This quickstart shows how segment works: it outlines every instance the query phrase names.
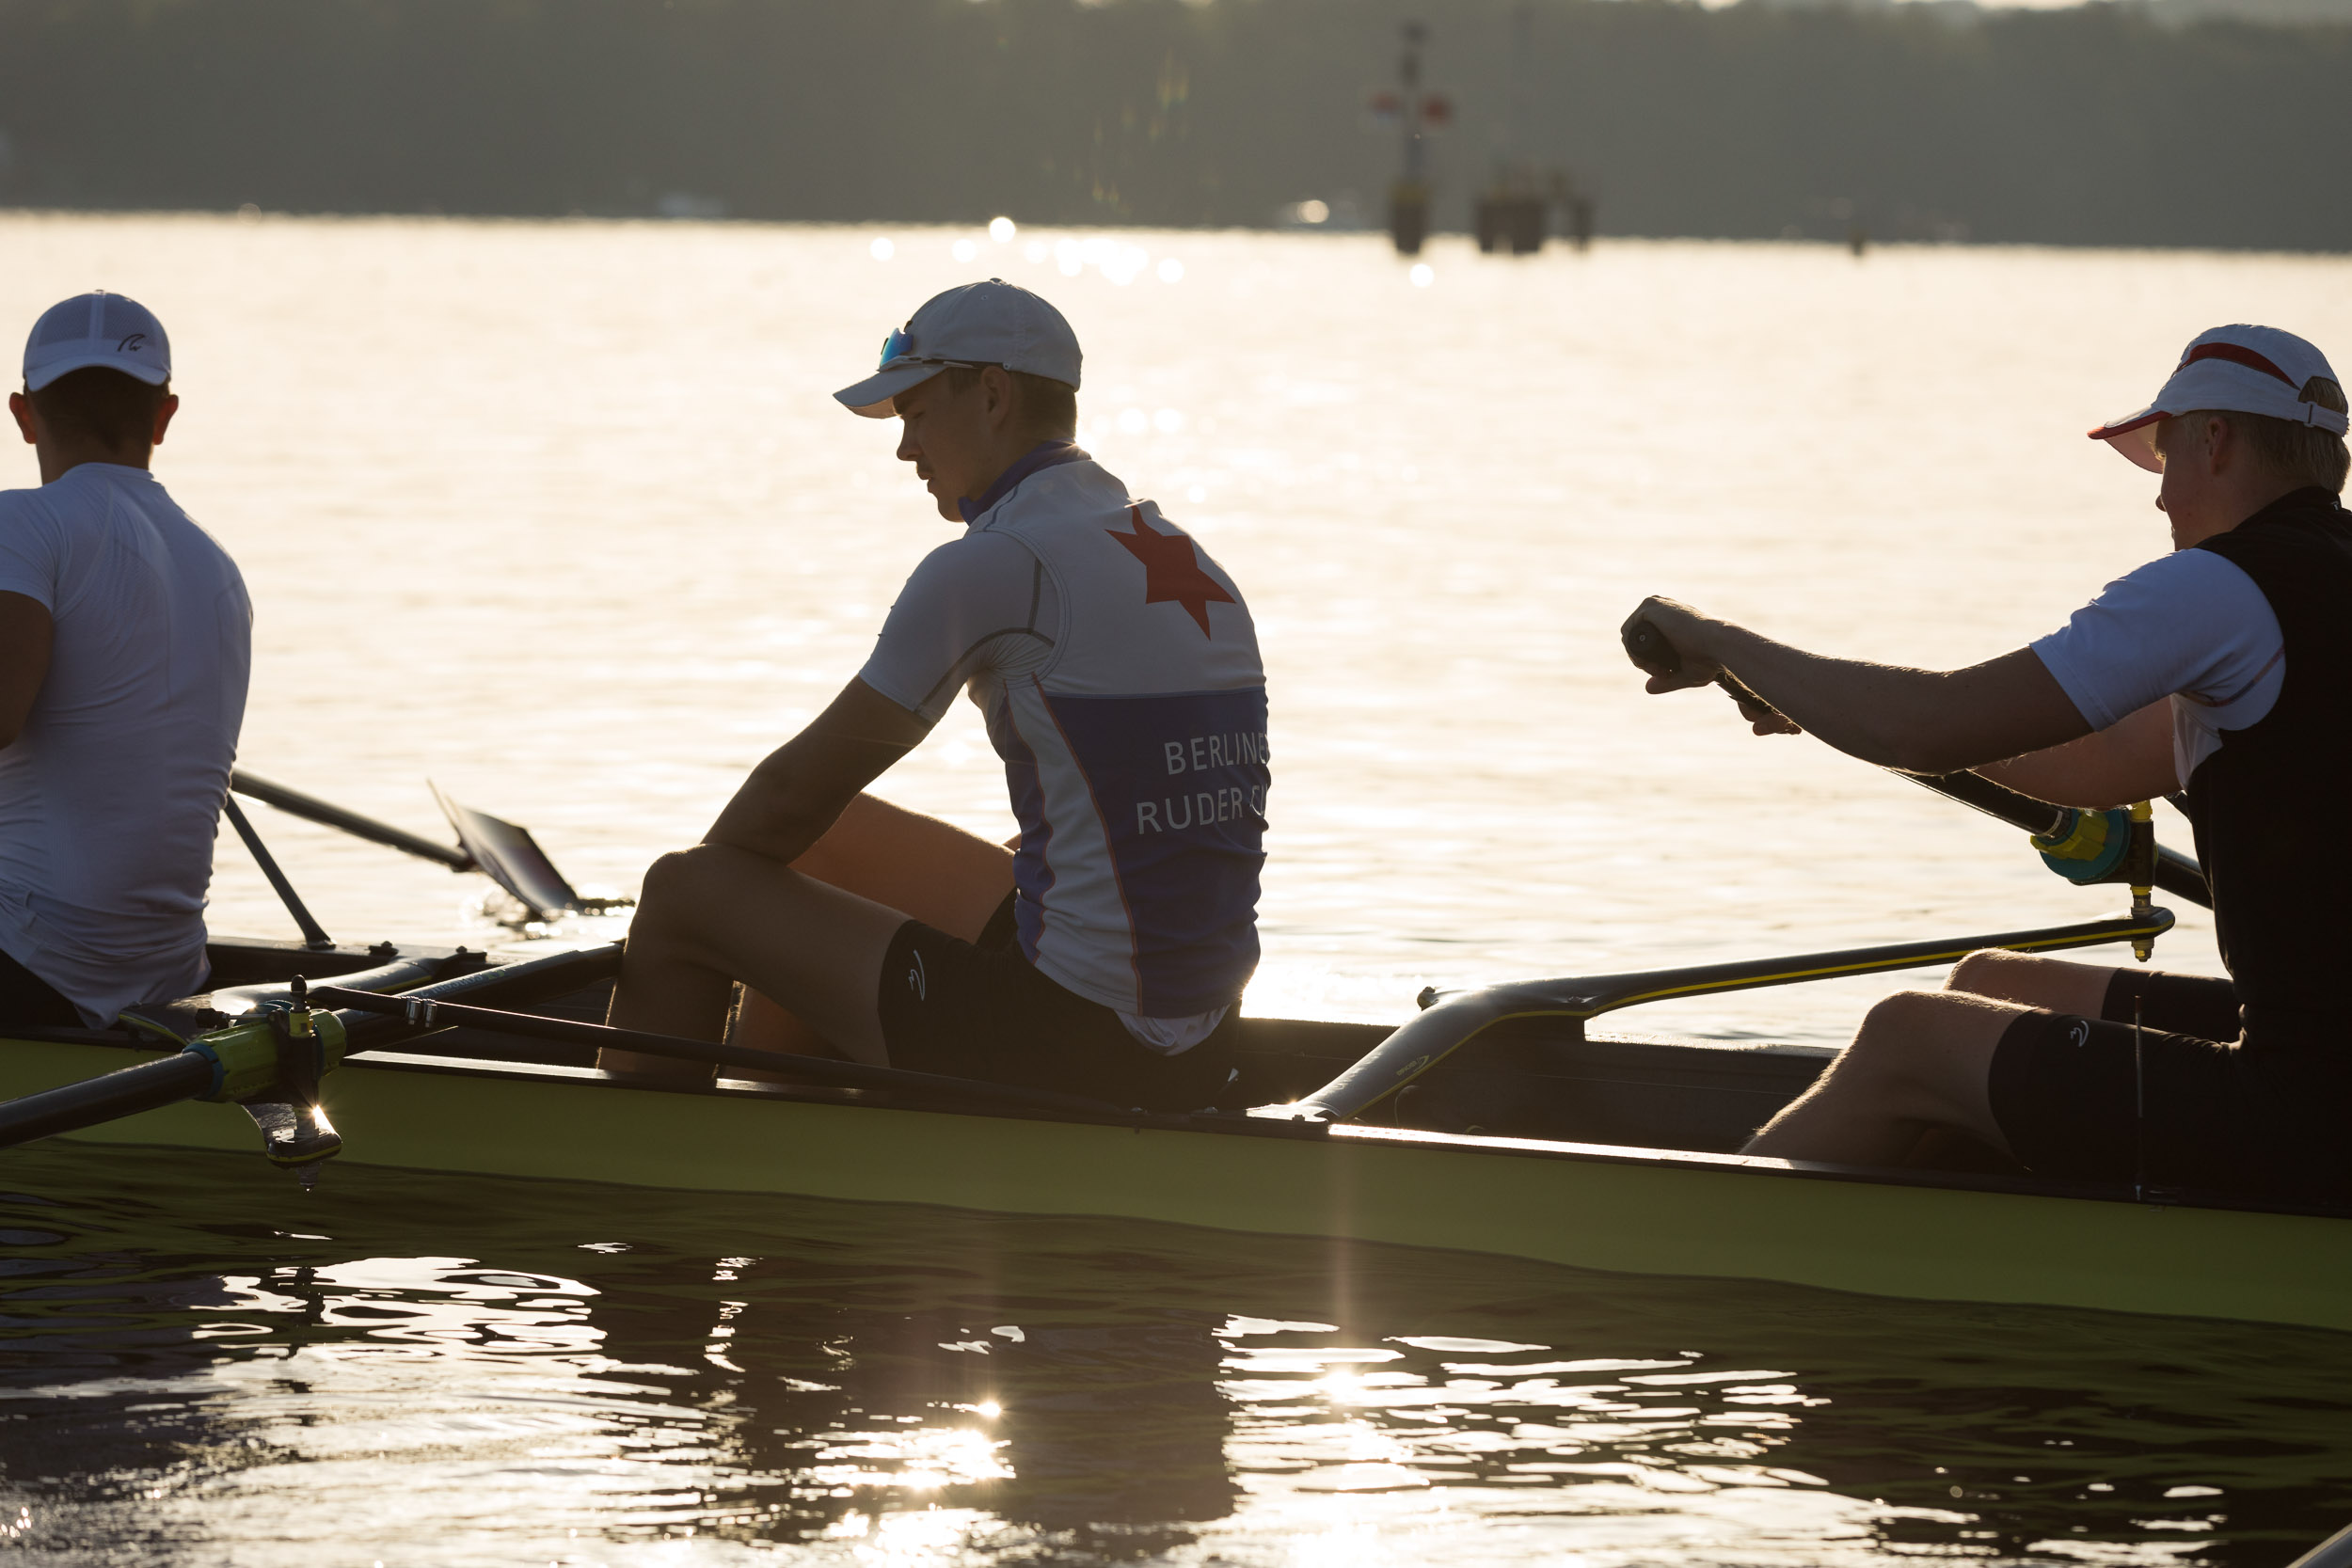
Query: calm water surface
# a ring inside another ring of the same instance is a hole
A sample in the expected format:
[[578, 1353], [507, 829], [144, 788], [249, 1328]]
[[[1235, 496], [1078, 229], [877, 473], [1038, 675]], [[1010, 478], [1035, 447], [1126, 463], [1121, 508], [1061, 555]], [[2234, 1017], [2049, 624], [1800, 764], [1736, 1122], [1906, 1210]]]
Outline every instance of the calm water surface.
[[2352, 1369], [2340, 1336], [2055, 1311], [1948, 1307], [1770, 1288], [1647, 1282], [1493, 1259], [1116, 1225], [337, 1171], [306, 1201], [267, 1171], [208, 1157], [29, 1152], [9, 1157], [0, 1349], [0, 1497], [22, 1549], [93, 1563], [1357, 1563], [1845, 1564], [1928, 1557], [2010, 1562], [2279, 1564], [2352, 1509]]
[[[91, 285], [137, 293], [171, 326], [185, 407], [158, 471], [244, 563], [260, 612], [246, 765], [394, 821], [431, 826], [424, 779], [532, 826], [578, 882], [629, 892], [655, 853], [696, 838], [746, 769], [853, 674], [900, 579], [947, 532], [890, 453], [895, 427], [851, 420], [827, 397], [938, 287], [997, 272], [1062, 303], [1089, 349], [1084, 440], [1226, 562], [1253, 602], [1272, 681], [1277, 776], [1256, 1012], [1399, 1020], [1421, 986], [1606, 971], [2085, 918], [2116, 902], [2050, 879], [2010, 832], [1805, 741], [1754, 741], [1711, 694], [1645, 699], [1615, 651], [1614, 626], [1643, 593], [1667, 592], [1817, 647], [1931, 665], [2011, 649], [2164, 544], [2150, 481], [2078, 433], [2143, 401], [2187, 337], [2217, 320], [2270, 320], [2352, 354], [2352, 264], [2336, 259], [2075, 252], [1617, 244], [1514, 264], [1440, 244], [1423, 288], [1370, 237], [1028, 233], [1002, 245], [973, 230], [0, 215], [0, 324]], [[0, 1451], [16, 1547], [78, 1560], [374, 1562], [699, 1561], [781, 1551], [822, 1561], [1831, 1562], [1936, 1554], [2016, 1561], [2273, 1563], [2352, 1513], [2347, 1344], [2326, 1335], [1612, 1280], [1514, 1264], [891, 1211], [465, 1184], [339, 1169], [307, 1204], [244, 1164], [38, 1151], [8, 1156], [8, 1399]], [[475, 883], [257, 811], [311, 904], [339, 937], [484, 941]], [[1842, 1038], [1882, 980], [1740, 995], [1632, 1014], [1634, 1026], [1723, 1037]], [[995, 837], [1010, 826], [977, 719], [960, 709], [882, 789]], [[287, 922], [231, 840], [215, 887], [215, 928], [276, 934]], [[2211, 972], [2210, 926], [2185, 917], [2159, 960]]]

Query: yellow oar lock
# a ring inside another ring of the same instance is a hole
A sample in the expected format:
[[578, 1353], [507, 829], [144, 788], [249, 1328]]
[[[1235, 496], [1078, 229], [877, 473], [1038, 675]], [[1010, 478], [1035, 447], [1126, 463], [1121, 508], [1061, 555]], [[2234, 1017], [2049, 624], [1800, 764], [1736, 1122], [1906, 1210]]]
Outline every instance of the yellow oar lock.
[[125, 1011], [123, 1022], [136, 1029], [172, 1039], [183, 1051], [211, 1064], [212, 1086], [196, 1100], [240, 1104], [262, 1131], [265, 1156], [275, 1164], [295, 1171], [307, 1190], [315, 1184], [320, 1164], [339, 1151], [342, 1142], [320, 1105], [320, 1079], [341, 1063], [347, 1046], [342, 1021], [331, 1011], [298, 1005], [270, 1008], [187, 1038], [179, 1033], [174, 1021], [137, 1009]]
[[[267, 1096], [290, 1081], [311, 1080], [340, 1064], [346, 1043], [342, 1021], [332, 1012], [304, 1008], [249, 1018], [206, 1033], [188, 1042], [183, 1049], [211, 1060], [215, 1070], [213, 1091], [198, 1098], [215, 1102], [242, 1102]], [[315, 1053], [309, 1063], [287, 1059], [295, 1052]]]

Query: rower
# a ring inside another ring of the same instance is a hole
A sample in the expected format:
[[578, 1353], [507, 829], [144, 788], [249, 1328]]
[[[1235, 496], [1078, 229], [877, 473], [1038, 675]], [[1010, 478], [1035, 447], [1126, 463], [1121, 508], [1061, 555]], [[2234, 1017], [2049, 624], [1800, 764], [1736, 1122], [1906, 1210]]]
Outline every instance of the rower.
[[217, 824], [241, 727], [249, 673], [250, 607], [236, 563], [173, 501], [150, 467], [176, 411], [168, 341], [153, 313], [124, 296], [95, 292], [60, 302], [34, 324], [10, 410], [25, 441], [36, 449], [40, 486], [0, 492], [0, 1020], [39, 1025], [110, 1025], [122, 1007], [199, 992], [207, 980], [205, 906]]
[[1636, 610], [1681, 655], [1681, 670], [1649, 679], [1652, 693], [1700, 686], [1728, 670], [1771, 706], [1745, 708], [1757, 734], [1807, 732], [1861, 759], [1922, 774], [1970, 768], [2056, 804], [2106, 809], [2185, 788], [2230, 979], [2210, 979], [1983, 951], [1961, 960], [1941, 991], [1896, 993], [1871, 1008], [1852, 1044], [1815, 1086], [1760, 1130], [1746, 1153], [1874, 1165], [1904, 1164], [1936, 1132], [1960, 1132], [2044, 1176], [2194, 1187], [2291, 1201], [2352, 1201], [2352, 1170], [2335, 1154], [2352, 1087], [2335, 974], [2352, 933], [2352, 842], [2308, 816], [2352, 774], [2352, 662], [2342, 631], [2352, 604], [2352, 525], [2340, 506], [2347, 467], [2345, 393], [2312, 344], [2276, 328], [2233, 325], [2199, 335], [2149, 406], [2090, 432], [2159, 480], [2174, 551], [2115, 580], [2063, 627], [2024, 649], [1949, 673], [1893, 668], [1803, 652], [1664, 598]]
[[[860, 1061], [1081, 1094], [1120, 1105], [1184, 1111], [1215, 1104], [1232, 1078], [1238, 999], [1259, 956], [1255, 925], [1268, 778], [1265, 684], [1251, 617], [1232, 578], [1187, 535], [1074, 444], [1081, 349], [1061, 312], [1030, 292], [993, 279], [940, 293], [886, 339], [878, 372], [834, 395], [856, 414], [902, 421], [898, 451], [961, 535], [929, 553], [901, 590], [872, 656], [825, 712], [754, 770], [699, 847], [661, 858], [648, 872], [609, 1019], [619, 1026], [716, 1041], [727, 1031], [732, 986], [746, 988], [738, 1041], [804, 1053], [821, 1042]], [[1003, 847], [861, 792], [934, 727], [960, 687], [981, 710], [1005, 769], [1019, 837]], [[603, 1065], [675, 1078], [710, 1070], [608, 1050]]]

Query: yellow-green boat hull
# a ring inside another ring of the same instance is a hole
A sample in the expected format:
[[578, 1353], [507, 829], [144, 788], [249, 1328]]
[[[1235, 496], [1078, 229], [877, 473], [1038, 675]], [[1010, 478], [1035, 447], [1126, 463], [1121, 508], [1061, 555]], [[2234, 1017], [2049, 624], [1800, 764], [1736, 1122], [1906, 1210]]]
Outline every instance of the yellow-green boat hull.
[[[633, 1086], [576, 1069], [470, 1064], [391, 1056], [352, 1061], [327, 1080], [327, 1110], [346, 1143], [329, 1180], [364, 1181], [363, 1166], [612, 1183], [726, 1196], [773, 1194], [949, 1206], [992, 1212], [1083, 1215], [1472, 1251], [1633, 1274], [1775, 1281], [1895, 1297], [2056, 1306], [2352, 1328], [2352, 1220], [2327, 1216], [2126, 1202], [1891, 1180], [1715, 1155], [1359, 1128], [1139, 1126], [895, 1108], [835, 1096], [734, 1085], [694, 1092]], [[247, 1157], [253, 1181], [293, 1181], [257, 1157], [259, 1133], [237, 1107], [187, 1102], [67, 1135], [89, 1144], [230, 1150]], [[0, 1041], [0, 1098], [10, 1098], [111, 1071], [145, 1055], [106, 1046]]]

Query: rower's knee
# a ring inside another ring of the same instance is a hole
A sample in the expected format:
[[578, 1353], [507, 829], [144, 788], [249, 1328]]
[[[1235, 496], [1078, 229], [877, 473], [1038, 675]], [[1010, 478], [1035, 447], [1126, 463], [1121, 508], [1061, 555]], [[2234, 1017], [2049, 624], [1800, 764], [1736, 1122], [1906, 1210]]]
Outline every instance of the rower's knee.
[[641, 889], [640, 909], [645, 909], [664, 905], [688, 893], [686, 884], [693, 876], [692, 850], [667, 852], [660, 856], [647, 867]]
[[649, 920], [671, 925], [705, 907], [712, 893], [716, 846], [697, 845], [690, 848], [663, 853], [649, 865], [644, 876], [633, 927]]
[[1979, 996], [1945, 991], [1904, 990], [1891, 994], [1871, 1006], [1854, 1041], [1834, 1065], [1833, 1077], [1848, 1093], [1867, 1095], [1884, 1114], [1924, 1122], [1973, 1127], [1970, 1117], [1981, 1100], [1990, 1056], [2018, 1009]]
[[1946, 1000], [1944, 993], [1904, 990], [1883, 997], [1868, 1009], [1854, 1040], [1836, 1061], [1836, 1070], [1842, 1077], [1895, 1084], [1915, 1080], [1918, 1075], [1922, 1039], [1933, 1032]]
[[2032, 972], [2047, 961], [2004, 949], [1986, 949], [1970, 953], [1957, 962], [1947, 977], [1944, 990], [2003, 999], [2012, 998], [2029, 987]]

